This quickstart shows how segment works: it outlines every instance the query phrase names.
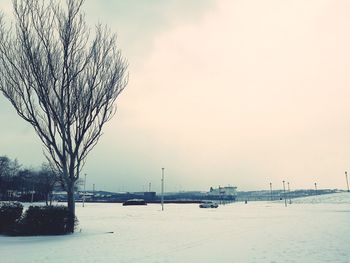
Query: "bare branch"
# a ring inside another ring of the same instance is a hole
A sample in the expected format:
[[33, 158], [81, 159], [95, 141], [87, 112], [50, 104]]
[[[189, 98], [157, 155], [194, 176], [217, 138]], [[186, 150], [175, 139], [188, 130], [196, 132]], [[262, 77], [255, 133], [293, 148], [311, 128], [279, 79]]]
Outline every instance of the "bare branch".
[[52, 165], [61, 172], [67, 183], [74, 187], [87, 156], [97, 143], [102, 134], [103, 125], [112, 118], [116, 110], [116, 99], [128, 83], [127, 64], [118, 48], [115, 35], [111, 33], [107, 27], [100, 25], [96, 26], [94, 32], [89, 29], [85, 21], [85, 14], [80, 10], [85, 0], [66, 0], [66, 4], [63, 8], [58, 0], [45, 1], [41, 0], [13, 0], [15, 22], [14, 27], [7, 28], [0, 14], [0, 90], [12, 104], [20, 117], [32, 125], [46, 149], [45, 154]]

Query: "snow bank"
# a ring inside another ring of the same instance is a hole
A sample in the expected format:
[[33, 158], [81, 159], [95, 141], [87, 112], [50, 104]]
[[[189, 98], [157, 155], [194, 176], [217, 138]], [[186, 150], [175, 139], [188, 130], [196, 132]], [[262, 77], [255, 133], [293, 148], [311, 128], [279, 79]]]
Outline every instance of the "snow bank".
[[300, 204], [350, 204], [350, 193], [346, 192], [329, 194], [310, 196], [306, 197], [293, 199], [293, 203]]

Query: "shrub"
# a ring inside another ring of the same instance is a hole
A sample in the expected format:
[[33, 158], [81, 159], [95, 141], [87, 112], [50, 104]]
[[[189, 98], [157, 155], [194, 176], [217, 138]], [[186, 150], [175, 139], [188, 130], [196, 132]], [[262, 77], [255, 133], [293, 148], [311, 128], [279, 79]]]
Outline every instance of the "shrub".
[[17, 222], [17, 220], [21, 217], [23, 209], [23, 205], [21, 203], [17, 202], [3, 202], [5, 203], [0, 203], [0, 233], [1, 233], [7, 229], [8, 227]]
[[12, 228], [7, 234], [14, 235], [60, 235], [69, 233], [67, 226], [68, 220], [70, 214], [67, 207], [61, 206], [30, 206], [25, 212], [21, 220], [15, 225]]

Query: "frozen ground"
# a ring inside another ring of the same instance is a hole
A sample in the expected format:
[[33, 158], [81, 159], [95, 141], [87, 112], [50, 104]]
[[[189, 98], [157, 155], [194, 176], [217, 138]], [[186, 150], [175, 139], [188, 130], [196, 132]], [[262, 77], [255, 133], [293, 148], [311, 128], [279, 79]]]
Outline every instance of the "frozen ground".
[[343, 193], [331, 194], [322, 195], [318, 196], [312, 196], [301, 198], [297, 198], [293, 200], [293, 203], [297, 203], [299, 204], [303, 203], [322, 204], [350, 204], [350, 193], [344, 192]]
[[73, 235], [48, 237], [0, 237], [0, 263], [42, 263], [63, 262], [68, 263], [113, 262], [176, 262], [180, 263], [231, 262], [333, 262], [350, 262], [350, 194], [344, 193], [318, 197], [294, 200], [293, 204], [285, 208], [283, 202], [251, 202], [247, 204], [239, 203], [221, 206], [217, 209], [199, 209], [197, 205], [166, 205], [163, 213], [158, 205], [149, 205], [145, 207], [124, 207], [119, 204], [86, 204], [84, 209], [77, 203], [77, 212], [82, 230]]

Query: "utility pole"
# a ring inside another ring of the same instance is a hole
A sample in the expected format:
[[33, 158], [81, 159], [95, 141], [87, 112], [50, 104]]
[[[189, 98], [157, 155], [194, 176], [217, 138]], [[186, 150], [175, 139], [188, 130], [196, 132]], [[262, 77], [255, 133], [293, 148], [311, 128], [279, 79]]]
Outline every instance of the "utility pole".
[[345, 171], [346, 180], [347, 186], [347, 192], [349, 192], [349, 187], [348, 178], [347, 171]]
[[289, 200], [289, 204], [291, 204], [291, 200], [290, 189], [290, 185], [288, 181], [287, 186], [288, 184], [288, 194]]
[[315, 195], [317, 195], [317, 183], [316, 182], [314, 183], [315, 187]]
[[270, 196], [271, 202], [273, 200], [272, 189], [272, 184], [270, 181]]
[[162, 211], [164, 211], [164, 168], [162, 168], [162, 172], [161, 187], [161, 201]]
[[151, 182], [149, 182], [149, 192], [151, 192]]
[[84, 175], [84, 186], [83, 201], [83, 205], [82, 205], [84, 208], [85, 202], [86, 188], [86, 172]]
[[283, 185], [284, 195], [285, 203], [285, 207], [287, 207], [286, 193], [285, 185], [285, 181], [283, 179]]
[[33, 186], [31, 196], [31, 203], [33, 203], [34, 197], [34, 183]]

